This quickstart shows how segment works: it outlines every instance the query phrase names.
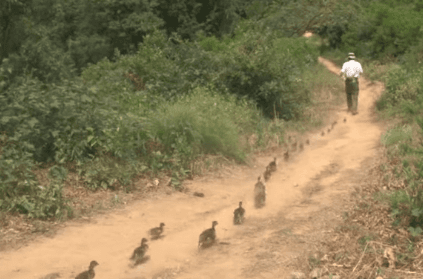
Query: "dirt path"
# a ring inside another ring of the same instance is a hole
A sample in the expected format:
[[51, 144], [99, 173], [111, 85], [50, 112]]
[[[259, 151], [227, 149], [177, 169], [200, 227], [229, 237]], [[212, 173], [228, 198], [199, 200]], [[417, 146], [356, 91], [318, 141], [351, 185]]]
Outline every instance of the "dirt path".
[[[0, 278], [15, 279], [39, 278], [53, 272], [59, 272], [62, 278], [74, 278], [76, 274], [86, 269], [91, 260], [96, 260], [100, 264], [96, 269], [96, 278], [105, 279], [150, 278], [176, 278], [180, 279], [197, 278], [286, 278], [296, 267], [289, 264], [308, 248], [313, 246], [313, 237], [319, 237], [324, 224], [339, 216], [340, 212], [334, 211], [353, 186], [353, 182], [375, 155], [375, 148], [379, 143], [382, 128], [373, 121], [372, 108], [374, 101], [381, 92], [381, 86], [372, 85], [361, 78], [360, 83], [359, 116], [347, 115], [345, 107], [341, 107], [335, 117], [338, 122], [333, 131], [322, 137], [319, 131], [309, 137], [312, 144], [305, 147], [303, 152], [296, 152], [288, 163], [283, 162], [267, 184], [268, 202], [262, 210], [253, 209], [252, 196], [255, 182], [274, 155], [283, 160], [283, 150], [258, 158], [254, 167], [238, 167], [218, 178], [207, 177], [191, 183], [188, 188], [205, 193], [204, 199], [184, 194], [177, 194], [155, 200], [141, 201], [110, 214], [94, 218], [89, 224], [71, 224], [51, 239], [43, 239], [16, 251], [0, 253]], [[166, 224], [164, 238], [150, 243], [149, 255], [152, 259], [147, 263], [135, 269], [128, 268], [130, 253], [137, 247], [149, 228], [157, 226], [161, 221]], [[220, 241], [228, 242], [228, 245], [217, 245], [201, 252], [197, 251], [198, 237], [202, 230], [210, 227], [213, 220], [218, 220], [217, 234]], [[247, 218], [244, 226], [232, 226], [232, 213], [241, 199], [245, 204]], [[321, 57], [320, 62], [339, 75], [339, 68]], [[345, 116], [348, 122], [342, 122]]]

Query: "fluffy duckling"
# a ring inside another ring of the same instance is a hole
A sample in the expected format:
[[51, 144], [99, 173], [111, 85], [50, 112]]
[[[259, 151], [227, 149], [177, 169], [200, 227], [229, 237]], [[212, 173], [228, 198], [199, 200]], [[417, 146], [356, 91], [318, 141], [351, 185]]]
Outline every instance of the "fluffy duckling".
[[276, 157], [274, 157], [274, 159], [271, 163], [270, 161], [269, 168], [271, 172], [275, 172], [277, 169], [278, 162]]
[[145, 256], [136, 260], [135, 261], [133, 266], [131, 267], [136, 267], [138, 265], [145, 263], [150, 260], [150, 256], [148, 255]]
[[149, 247], [149, 246], [145, 243], [149, 241], [145, 238], [142, 238], [141, 245], [134, 250], [132, 255], [130, 259], [135, 261], [136, 262], [144, 258], [145, 254]]
[[266, 198], [266, 192], [267, 194], [265, 182], [261, 180], [261, 176], [260, 176], [258, 181], [255, 185], [254, 193], [255, 199], [255, 206], [256, 208], [260, 208], [264, 206]]
[[158, 238], [162, 237], [161, 234], [163, 233], [165, 224], [164, 223], [160, 223], [160, 225], [161, 226], [150, 229], [149, 234], [151, 235], [151, 239], [154, 240], [158, 239]]
[[266, 182], [270, 179], [271, 175], [271, 172], [269, 166], [267, 166], [265, 171], [263, 175]]
[[347, 120], [345, 117], [343, 121], [345, 123]]
[[213, 221], [212, 224], [212, 228], [205, 230], [200, 234], [199, 239], [198, 248], [205, 248], [211, 246], [214, 242], [216, 238], [216, 235], [215, 226], [219, 224], [218, 223], [217, 221]]
[[96, 261], [91, 261], [90, 265], [88, 270], [81, 273], [74, 278], [76, 279], [93, 279], [95, 276], [94, 268], [99, 265]]
[[328, 129], [327, 131], [328, 135], [331, 131], [331, 129]]
[[245, 210], [242, 206], [242, 201], [239, 202], [239, 206], [234, 212], [234, 219], [233, 221], [234, 225], [241, 224], [242, 224], [244, 220]]
[[287, 150], [284, 154], [284, 160], [287, 162], [289, 159], [289, 150]]
[[294, 153], [297, 149], [298, 142], [297, 141], [293, 143], [292, 146], [292, 150]]
[[324, 131], [322, 131], [321, 136], [324, 136], [325, 135]]
[[307, 145], [311, 144], [310, 143], [309, 139], [307, 139], [306, 142]]

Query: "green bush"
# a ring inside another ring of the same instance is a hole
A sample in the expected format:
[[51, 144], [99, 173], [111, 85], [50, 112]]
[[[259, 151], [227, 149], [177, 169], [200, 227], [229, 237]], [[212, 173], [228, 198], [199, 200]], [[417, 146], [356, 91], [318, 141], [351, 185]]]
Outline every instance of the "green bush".
[[419, 95], [421, 95], [423, 82], [423, 70], [413, 71], [415, 72], [410, 72], [399, 65], [395, 65], [389, 69], [386, 73], [384, 80], [385, 80], [386, 88], [381, 98], [378, 102], [378, 108], [381, 109], [398, 105], [403, 101], [416, 101]]
[[19, 52], [10, 54], [7, 59], [1, 61], [1, 67], [7, 69], [11, 69], [11, 72], [7, 76], [10, 81], [15, 83], [19, 83], [22, 81], [18, 78], [30, 73], [35, 77], [44, 82], [50, 83], [59, 82], [63, 78], [69, 79], [75, 76], [75, 68], [71, 56], [58, 46], [55, 42], [48, 38], [46, 28], [40, 26], [38, 29], [34, 30], [32, 34], [25, 34], [28, 36], [26, 40], [20, 47]]
[[4, 134], [0, 136], [0, 209], [4, 211], [18, 212], [26, 214], [30, 217], [35, 218], [59, 217], [64, 215], [67, 208], [66, 202], [62, 195], [63, 180], [66, 178], [66, 172], [63, 168], [56, 167], [51, 170], [52, 183], [48, 186], [41, 186], [33, 172], [36, 166], [33, 162], [32, 154], [24, 150], [27, 143], [18, 143]]
[[342, 37], [342, 48], [345, 50], [350, 49], [354, 51], [356, 55], [369, 58], [377, 58], [381, 59], [387, 57], [397, 57], [404, 54], [411, 46], [416, 45], [422, 33], [421, 27], [423, 24], [422, 16], [418, 12], [414, 11], [407, 6], [401, 5], [397, 5], [393, 6], [378, 2], [371, 2], [363, 11], [362, 16], [355, 21], [352, 21], [348, 28]]
[[306, 43], [304, 39], [283, 38], [277, 39], [269, 32], [263, 34], [250, 32], [240, 38], [233, 51], [227, 54], [226, 59], [232, 62], [226, 62], [227, 65], [232, 65], [225, 69], [223, 74], [224, 79], [224, 83], [231, 93], [235, 93], [240, 98], [248, 98], [255, 101], [266, 117], [278, 117], [286, 120], [293, 119], [297, 119], [301, 114], [304, 105], [309, 102], [309, 93], [302, 83], [301, 78], [304, 69], [313, 65], [317, 60], [317, 51]]
[[121, 186], [128, 186], [135, 175], [147, 169], [147, 167], [135, 161], [130, 162], [126, 160], [122, 160], [118, 158], [104, 154], [101, 154], [89, 161], [87, 161], [81, 165], [78, 171], [79, 175], [83, 176], [86, 187], [92, 190], [96, 190], [99, 188], [107, 189], [108, 188], [112, 188], [116, 189]]
[[218, 94], [211, 89], [201, 88], [197, 88], [188, 96], [182, 97], [176, 102], [172, 104], [165, 104], [157, 112], [153, 118], [151, 131], [160, 142], [166, 147], [170, 154], [176, 154], [186, 164], [201, 154], [219, 154], [243, 161], [244, 157], [244, 153], [238, 142], [241, 127], [249, 129], [250, 122], [256, 118], [255, 111], [246, 103], [237, 103], [234, 97], [224, 97]]
[[32, 153], [36, 161], [43, 162], [52, 161], [61, 162], [79, 160], [94, 152], [88, 144], [88, 137], [92, 132], [87, 128], [92, 128], [95, 135], [99, 135], [107, 118], [107, 112], [101, 110], [100, 102], [96, 97], [94, 88], [89, 89], [78, 80], [66, 80], [60, 85], [53, 84], [47, 85], [29, 76], [22, 85], [11, 88], [6, 93], [7, 98], [0, 96], [0, 130], [6, 132], [10, 138], [27, 146], [27, 151]]
[[[423, 163], [421, 155], [423, 154], [421, 148], [413, 145], [415, 134], [411, 125], [406, 125], [392, 129], [382, 136], [382, 142], [387, 148], [389, 153], [394, 155], [395, 159], [400, 159], [400, 163], [397, 163], [394, 168], [394, 173], [397, 180], [402, 181], [406, 186], [402, 189], [393, 191], [389, 196], [390, 203], [394, 220], [394, 224], [408, 227], [413, 237], [420, 235], [422, 231], [423, 223], [423, 190], [422, 186], [423, 178]], [[422, 128], [423, 126], [423, 121], [417, 117], [417, 121]]]
[[412, 72], [416, 71], [420, 69], [420, 71], [423, 66], [423, 38], [420, 38], [419, 42], [415, 45], [413, 46], [402, 56], [400, 61], [403, 67], [410, 72]]

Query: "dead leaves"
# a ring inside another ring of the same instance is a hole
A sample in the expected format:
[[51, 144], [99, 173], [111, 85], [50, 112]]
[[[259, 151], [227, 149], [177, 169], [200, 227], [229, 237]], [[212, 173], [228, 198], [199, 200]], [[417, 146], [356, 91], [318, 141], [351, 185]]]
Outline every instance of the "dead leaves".
[[389, 268], [393, 268], [395, 269], [396, 258], [394, 253], [393, 248], [389, 247], [384, 250], [384, 252], [383, 257], [386, 258], [389, 264]]

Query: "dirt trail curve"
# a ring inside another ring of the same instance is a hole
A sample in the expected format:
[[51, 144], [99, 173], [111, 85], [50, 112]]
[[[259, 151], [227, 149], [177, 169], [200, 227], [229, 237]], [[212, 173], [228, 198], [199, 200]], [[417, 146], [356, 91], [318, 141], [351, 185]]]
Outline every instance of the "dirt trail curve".
[[[295, 243], [304, 243], [300, 248], [288, 239], [300, 239], [303, 231], [319, 231], [314, 225], [315, 220], [298, 222], [310, 218], [311, 212], [343, 202], [333, 198], [336, 194], [349, 191], [351, 178], [358, 175], [363, 162], [368, 158], [375, 156], [375, 148], [379, 143], [382, 128], [374, 120], [372, 109], [375, 100], [382, 90], [380, 85], [374, 85], [361, 78], [360, 82], [359, 115], [352, 116], [346, 112], [345, 105], [334, 112], [338, 123], [334, 130], [322, 137], [319, 132], [309, 136], [311, 144], [305, 147], [303, 152], [296, 152], [288, 163], [283, 162], [283, 151], [257, 158], [255, 167], [235, 167], [232, 171], [217, 178], [207, 177], [192, 182], [189, 186], [191, 190], [205, 192], [205, 198], [198, 198], [184, 194], [177, 194], [154, 200], [140, 201], [115, 212], [94, 218], [87, 224], [71, 223], [53, 238], [44, 238], [18, 250], [0, 253], [0, 279], [37, 279], [49, 273], [58, 272], [62, 278], [74, 278], [76, 274], [86, 269], [91, 260], [95, 260], [100, 264], [96, 269], [96, 279], [159, 278], [220, 278], [287, 278], [291, 270], [287, 263], [306, 246], [314, 245], [305, 239]], [[151, 261], [134, 269], [128, 268], [130, 253], [137, 247], [149, 228], [157, 226], [161, 222], [166, 223], [164, 239], [150, 242], [150, 249], [147, 254], [151, 256]], [[254, 209], [252, 197], [255, 182], [274, 155], [281, 159], [280, 167], [267, 184], [268, 198], [266, 206], [259, 210]], [[201, 252], [197, 251], [198, 237], [201, 231], [210, 227], [213, 220], [220, 222], [216, 229], [219, 240], [230, 243], [217, 245]], [[241, 226], [232, 226], [233, 211], [241, 199], [245, 204], [247, 222]], [[321, 57], [319, 61], [335, 74], [339, 74], [339, 68]], [[347, 123], [342, 121], [347, 116]]]

